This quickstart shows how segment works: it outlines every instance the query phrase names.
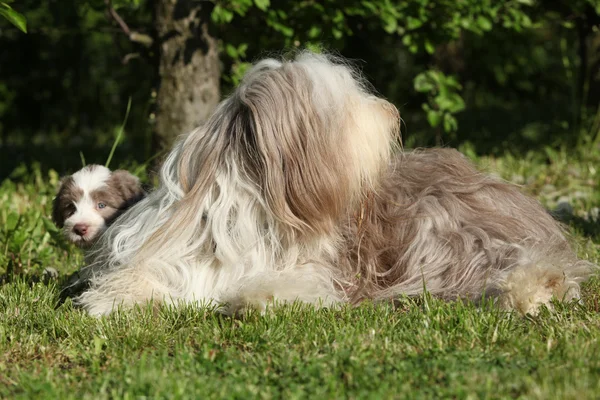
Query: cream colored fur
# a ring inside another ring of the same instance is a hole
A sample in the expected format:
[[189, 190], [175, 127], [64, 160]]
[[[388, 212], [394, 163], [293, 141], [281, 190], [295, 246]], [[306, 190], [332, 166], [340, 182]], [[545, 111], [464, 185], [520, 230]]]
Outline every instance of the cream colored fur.
[[391, 104], [369, 92], [358, 74], [341, 59], [305, 52], [290, 61], [262, 60], [251, 69], [235, 92], [222, 102], [206, 124], [180, 139], [162, 167], [160, 187], [118, 219], [106, 232], [89, 255], [90, 263], [81, 276], [90, 281], [90, 288], [75, 300], [93, 315], [109, 314], [116, 306], [128, 307], [151, 299], [168, 302], [211, 302], [222, 306], [225, 312], [234, 313], [249, 307], [263, 309], [271, 302], [299, 301], [328, 306], [342, 302], [358, 303], [364, 299], [389, 299], [402, 294], [417, 295], [426, 287], [434, 295], [449, 299], [464, 297], [476, 300], [485, 295], [496, 297], [502, 306], [531, 314], [553, 297], [567, 300], [579, 296], [579, 284], [591, 271], [592, 265], [576, 258], [559, 226], [538, 203], [512, 186], [479, 173], [458, 152], [443, 150], [403, 153], [399, 151], [399, 114]]

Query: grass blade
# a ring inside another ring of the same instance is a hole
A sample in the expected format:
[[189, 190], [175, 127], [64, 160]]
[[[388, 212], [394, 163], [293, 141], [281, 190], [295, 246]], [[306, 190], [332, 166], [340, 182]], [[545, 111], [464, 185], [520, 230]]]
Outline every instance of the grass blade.
[[128, 101], [126, 112], [123, 122], [119, 128], [117, 136], [109, 154], [108, 158], [105, 164], [106, 167], [108, 168], [114, 154], [114, 152], [121, 140], [123, 135], [125, 126], [127, 122], [129, 116], [131, 105], [131, 96]]

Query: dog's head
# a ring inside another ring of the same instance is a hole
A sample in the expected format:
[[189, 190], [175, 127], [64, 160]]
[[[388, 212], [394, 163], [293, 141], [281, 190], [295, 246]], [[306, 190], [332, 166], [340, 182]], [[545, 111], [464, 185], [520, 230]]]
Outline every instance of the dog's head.
[[143, 198], [145, 194], [137, 177], [124, 170], [119, 170], [112, 172], [107, 167], [96, 165], [89, 165], [70, 176], [63, 178], [57, 195], [54, 200], [52, 218], [56, 225], [62, 228], [67, 239], [81, 247], [87, 247], [125, 210]]
[[268, 215], [295, 232], [312, 232], [327, 231], [335, 220], [376, 181], [383, 168], [388, 162], [392, 145], [399, 135], [399, 113], [393, 105], [369, 92], [360, 76], [347, 65], [329, 56], [310, 53], [302, 53], [292, 61], [263, 60], [250, 69], [239, 86], [229, 98], [222, 102], [206, 124], [188, 136], [175, 151], [180, 159], [177, 170], [181, 187], [192, 199], [202, 193], [206, 193], [211, 182], [218, 176], [235, 176], [255, 186], [261, 194], [260, 203], [264, 204]]

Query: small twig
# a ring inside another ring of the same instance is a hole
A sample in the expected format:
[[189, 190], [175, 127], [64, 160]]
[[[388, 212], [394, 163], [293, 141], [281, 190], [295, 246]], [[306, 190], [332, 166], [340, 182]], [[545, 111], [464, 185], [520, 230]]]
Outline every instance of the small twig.
[[115, 20], [121, 29], [128, 37], [132, 41], [141, 44], [146, 47], [150, 47], [153, 43], [153, 39], [148, 35], [131, 30], [127, 24], [112, 6], [112, 0], [104, 0], [109, 14], [112, 19]]
[[122, 61], [123, 64], [125, 65], [129, 63], [132, 59], [135, 59], [140, 57], [140, 53], [130, 53], [126, 55], [125, 56]]
[[151, 47], [153, 43], [153, 38], [148, 35], [134, 31], [129, 35], [129, 39], [134, 42], [141, 44], [146, 47]]
[[107, 9], [111, 17], [115, 20], [122, 30], [127, 36], [131, 36], [131, 32], [128, 26], [125, 22], [119, 15], [116, 11], [112, 6], [112, 0], [105, 0], [105, 3], [107, 7]]

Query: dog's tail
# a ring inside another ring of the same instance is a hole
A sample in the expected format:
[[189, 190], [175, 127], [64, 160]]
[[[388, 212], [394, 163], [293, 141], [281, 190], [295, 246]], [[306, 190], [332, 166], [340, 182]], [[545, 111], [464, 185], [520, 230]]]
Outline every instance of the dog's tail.
[[514, 310], [522, 314], [536, 315], [542, 305], [552, 308], [551, 300], [570, 301], [580, 299], [580, 284], [600, 269], [596, 264], [579, 259], [563, 238], [557, 237], [556, 243], [535, 241], [519, 244], [503, 244], [471, 253], [469, 260], [454, 257], [450, 254], [431, 263], [426, 262], [413, 271], [406, 271], [402, 276], [385, 283], [385, 276], [381, 276], [379, 284], [370, 288], [367, 296], [377, 299], [390, 299], [404, 295], [412, 296], [419, 295], [426, 291], [434, 296], [450, 300], [460, 298], [467, 299], [478, 302], [484, 299], [495, 299], [502, 308]]
[[513, 309], [523, 314], [536, 315], [542, 305], [552, 309], [551, 301], [553, 298], [562, 301], [580, 300], [580, 284], [593, 274], [599, 272], [599, 267], [591, 262], [579, 259], [575, 255], [571, 249], [552, 248], [547, 244], [540, 243], [535, 246], [523, 248], [520, 254], [520, 259], [509, 269], [499, 276], [494, 285], [497, 289], [499, 305], [507, 309]]

